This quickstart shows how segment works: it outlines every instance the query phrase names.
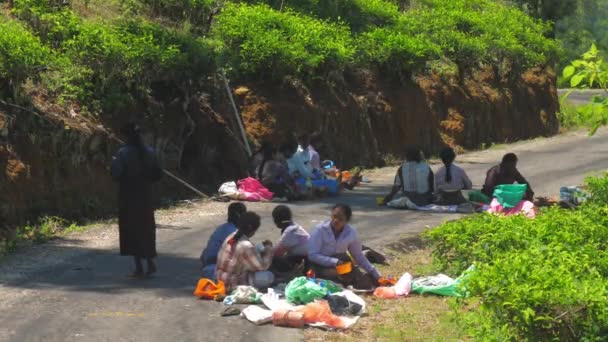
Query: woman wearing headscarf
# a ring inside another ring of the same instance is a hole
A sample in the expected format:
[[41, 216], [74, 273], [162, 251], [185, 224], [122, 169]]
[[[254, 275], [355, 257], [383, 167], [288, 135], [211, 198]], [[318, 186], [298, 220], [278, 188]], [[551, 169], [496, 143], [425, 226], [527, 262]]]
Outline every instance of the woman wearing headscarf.
[[[156, 249], [156, 227], [154, 215], [154, 208], [151, 193], [151, 185], [161, 179], [162, 171], [154, 150], [143, 143], [139, 128], [134, 122], [123, 127], [122, 132], [126, 140], [126, 144], [120, 148], [113, 160], [111, 168], [112, 176], [119, 186], [118, 196], [120, 255], [134, 256], [135, 270], [132, 276], [138, 278], [154, 274], [158, 270], [153, 259], [157, 256]], [[143, 258], [147, 261], [147, 270], [145, 274], [142, 263]]]

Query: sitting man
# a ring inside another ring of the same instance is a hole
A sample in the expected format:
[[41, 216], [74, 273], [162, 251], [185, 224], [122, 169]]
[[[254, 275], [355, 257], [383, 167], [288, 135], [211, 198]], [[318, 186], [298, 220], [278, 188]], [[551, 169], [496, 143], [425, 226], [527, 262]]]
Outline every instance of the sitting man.
[[513, 153], [509, 153], [503, 156], [501, 164], [495, 166], [488, 170], [485, 182], [482, 189], [482, 193], [492, 199], [496, 185], [513, 184], [516, 182], [519, 184], [527, 184], [527, 190], [523, 200], [533, 201], [534, 193], [529, 183], [520, 173], [517, 168], [518, 157]]
[[247, 210], [246, 206], [243, 203], [237, 202], [229, 205], [228, 210], [228, 218], [227, 222], [217, 227], [209, 239], [206, 247], [201, 254], [200, 259], [202, 262], [202, 277], [208, 279], [215, 280], [215, 272], [218, 254], [220, 249], [226, 238], [237, 231], [236, 225], [239, 219]]
[[385, 197], [384, 204], [391, 202], [396, 195], [401, 192], [402, 196], [407, 198], [414, 206], [425, 206], [433, 202], [434, 178], [433, 172], [427, 162], [423, 160], [423, 154], [421, 150], [415, 147], [410, 147], [406, 152], [406, 159], [402, 166], [397, 171], [394, 184], [390, 194]]

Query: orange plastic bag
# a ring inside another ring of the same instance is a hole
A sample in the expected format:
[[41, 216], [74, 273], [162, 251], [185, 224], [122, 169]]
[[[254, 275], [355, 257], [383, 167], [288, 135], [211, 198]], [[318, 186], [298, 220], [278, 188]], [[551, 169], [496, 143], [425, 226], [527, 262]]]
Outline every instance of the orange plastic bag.
[[328, 302], [323, 300], [310, 303], [303, 307], [297, 310], [303, 313], [304, 317], [304, 322], [308, 324], [319, 323], [324, 323], [331, 327], [339, 329], [344, 329], [346, 326], [344, 322], [340, 317], [333, 314], [329, 306]]
[[303, 313], [294, 311], [284, 310], [277, 310], [273, 312], [272, 317], [273, 325], [278, 326], [298, 328], [303, 328], [305, 324], [304, 317]]
[[377, 288], [374, 292], [374, 296], [380, 298], [389, 299], [393, 299], [398, 297], [395, 291], [395, 287], [386, 287], [382, 286]]
[[378, 281], [379, 285], [382, 286], [392, 286], [396, 285], [397, 281], [396, 279], [391, 276], [387, 277], [381, 277]]
[[226, 293], [224, 282], [220, 280], [217, 284], [209, 279], [205, 278], [201, 278], [198, 283], [194, 292], [194, 296], [195, 296], [201, 299], [213, 299], [219, 295], [225, 295]]

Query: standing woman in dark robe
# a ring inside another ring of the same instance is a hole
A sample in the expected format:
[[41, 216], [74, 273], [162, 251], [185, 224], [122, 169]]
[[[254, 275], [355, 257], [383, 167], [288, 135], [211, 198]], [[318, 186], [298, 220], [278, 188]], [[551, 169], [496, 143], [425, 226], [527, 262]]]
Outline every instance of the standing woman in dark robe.
[[[151, 185], [161, 179], [162, 171], [155, 153], [153, 149], [144, 145], [139, 128], [135, 123], [129, 123], [121, 130], [126, 140], [126, 144], [120, 148], [113, 160], [111, 171], [114, 179], [119, 185], [118, 205], [119, 209], [119, 227], [120, 251], [121, 255], [133, 256], [135, 263], [135, 271], [132, 276], [138, 278], [154, 274], [157, 270], [154, 259], [157, 255], [156, 250], [156, 229], [153, 202], [151, 198]], [[142, 259], [146, 259], [148, 272], [144, 273]]]

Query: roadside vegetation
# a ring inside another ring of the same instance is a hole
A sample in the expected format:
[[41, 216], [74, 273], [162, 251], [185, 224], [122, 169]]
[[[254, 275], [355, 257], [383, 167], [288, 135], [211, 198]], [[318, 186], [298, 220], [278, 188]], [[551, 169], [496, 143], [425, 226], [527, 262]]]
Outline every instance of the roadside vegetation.
[[50, 216], [42, 218], [36, 222], [27, 224], [13, 232], [13, 236], [8, 237], [0, 241], [0, 257], [4, 256], [14, 251], [18, 248], [24, 246], [44, 243], [63, 235], [83, 231], [87, 227], [70, 222], [58, 217]]
[[22, 91], [26, 81], [31, 81], [46, 92], [50, 99], [66, 107], [75, 106], [85, 113], [96, 115], [109, 115], [133, 110], [165, 88], [186, 93], [204, 89], [207, 80], [224, 68], [231, 76], [241, 79], [281, 79], [287, 76], [299, 77], [310, 82], [326, 79], [326, 75], [352, 68], [380, 68], [404, 80], [414, 74], [449, 69], [462, 73], [483, 66], [496, 65], [504, 75], [517, 75], [528, 67], [549, 65], [558, 59], [559, 45], [547, 36], [551, 26], [527, 15], [519, 9], [488, 0], [421, 1], [401, 12], [402, 2], [386, 0], [362, 1], [335, 0], [322, 2], [308, 0], [288, 1], [217, 1], [213, 0], [179, 1], [116, 0], [105, 3], [97, 1], [14, 0], [10, 15], [0, 16], [0, 39], [5, 57], [0, 62], [0, 93], [3, 98], [19, 103], [27, 100]]
[[563, 108], [559, 116], [562, 125], [566, 127], [586, 127], [590, 129], [590, 134], [593, 135], [599, 127], [608, 124], [608, 68], [597, 47], [594, 43], [590, 49], [578, 59], [571, 62], [568, 66], [563, 69], [562, 77], [570, 82], [570, 87], [574, 89], [599, 89], [601, 93], [592, 97], [591, 102], [575, 108], [569, 107], [566, 102], [570, 92], [563, 96], [561, 103]]

